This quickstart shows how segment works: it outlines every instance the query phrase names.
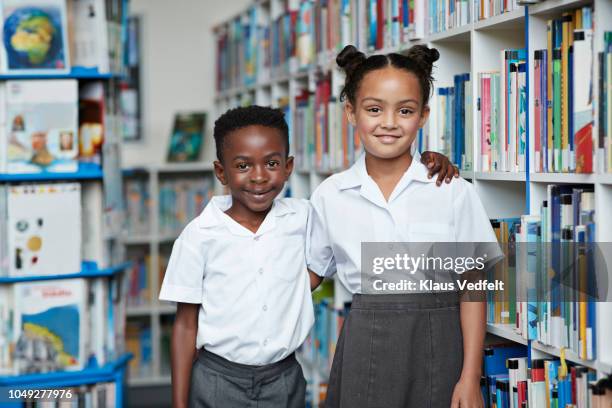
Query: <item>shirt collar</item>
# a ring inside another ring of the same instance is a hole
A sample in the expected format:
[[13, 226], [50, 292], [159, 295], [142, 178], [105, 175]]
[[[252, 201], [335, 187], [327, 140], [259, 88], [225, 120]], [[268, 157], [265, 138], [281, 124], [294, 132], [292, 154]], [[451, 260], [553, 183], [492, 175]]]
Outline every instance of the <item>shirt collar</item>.
[[[352, 188], [362, 186], [369, 176], [367, 173], [365, 161], [365, 153], [363, 153], [348, 170], [340, 174], [340, 189], [343, 190]], [[413, 159], [410, 166], [406, 171], [401, 181], [408, 179], [405, 181], [413, 180], [428, 183], [435, 182], [435, 178], [428, 178], [428, 169], [421, 162], [421, 154], [416, 150], [413, 154]]]
[[[255, 235], [229, 217], [225, 212], [232, 205], [232, 197], [229, 195], [213, 196], [199, 217], [198, 223], [201, 228], [208, 228], [218, 226], [223, 224], [227, 225], [231, 232], [240, 235], [248, 235], [244, 233], [248, 231], [251, 235]], [[271, 228], [261, 229], [268, 218], [274, 217], [274, 218], [297, 212], [289, 204], [280, 198], [276, 198], [273, 202], [272, 207], [257, 234], [260, 235], [275, 226], [275, 222], [268, 223]]]

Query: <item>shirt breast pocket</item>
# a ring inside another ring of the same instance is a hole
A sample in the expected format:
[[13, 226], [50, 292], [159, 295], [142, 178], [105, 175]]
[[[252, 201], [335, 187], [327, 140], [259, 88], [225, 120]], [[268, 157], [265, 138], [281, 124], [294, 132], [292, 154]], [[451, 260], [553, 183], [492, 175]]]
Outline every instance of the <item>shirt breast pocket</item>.
[[432, 222], [411, 222], [408, 226], [408, 234], [411, 242], [421, 242], [425, 243], [432, 242], [455, 242], [453, 231], [450, 225], [446, 223]]
[[285, 282], [293, 282], [301, 276], [301, 274], [306, 273], [305, 254], [305, 240], [303, 236], [299, 235], [287, 235], [270, 240], [269, 245], [271, 251], [266, 262], [267, 266], [276, 277]]

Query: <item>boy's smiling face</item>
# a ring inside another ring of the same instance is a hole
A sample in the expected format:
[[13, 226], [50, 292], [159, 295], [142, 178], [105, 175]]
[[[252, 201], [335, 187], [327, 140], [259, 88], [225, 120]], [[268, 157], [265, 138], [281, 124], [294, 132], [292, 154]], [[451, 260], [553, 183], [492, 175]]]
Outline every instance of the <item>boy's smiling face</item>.
[[293, 157], [288, 157], [286, 144], [283, 134], [277, 129], [259, 125], [253, 125], [238, 129], [227, 134], [224, 139], [222, 153], [223, 162], [215, 161], [215, 173], [220, 182], [229, 187], [232, 197], [232, 207], [235, 211], [260, 213], [268, 211], [271, 207], [274, 199], [281, 191], [293, 168]]

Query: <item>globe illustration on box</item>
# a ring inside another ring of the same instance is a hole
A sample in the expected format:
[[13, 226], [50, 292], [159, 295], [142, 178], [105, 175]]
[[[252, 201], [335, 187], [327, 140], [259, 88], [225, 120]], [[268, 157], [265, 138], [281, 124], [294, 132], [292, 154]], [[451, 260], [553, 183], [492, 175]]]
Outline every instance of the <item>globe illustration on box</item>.
[[3, 40], [7, 55], [9, 69], [32, 69], [41, 68], [60, 69], [65, 67], [62, 29], [59, 11], [47, 10], [32, 7], [15, 9], [4, 21]]

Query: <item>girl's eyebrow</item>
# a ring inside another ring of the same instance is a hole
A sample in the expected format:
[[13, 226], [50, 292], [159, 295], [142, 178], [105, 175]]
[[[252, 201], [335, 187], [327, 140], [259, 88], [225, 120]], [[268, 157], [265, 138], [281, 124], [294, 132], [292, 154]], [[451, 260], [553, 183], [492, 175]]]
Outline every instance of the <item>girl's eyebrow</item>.
[[[372, 97], [366, 97], [362, 99], [362, 103], [363, 102], [370, 100], [371, 100], [378, 103], [382, 103], [386, 102], [384, 100]], [[396, 103], [399, 104], [397, 105], [411, 102], [418, 103], [418, 101], [414, 99], [410, 98], [408, 99], [402, 100]]]

